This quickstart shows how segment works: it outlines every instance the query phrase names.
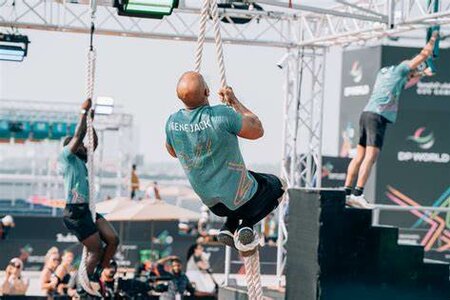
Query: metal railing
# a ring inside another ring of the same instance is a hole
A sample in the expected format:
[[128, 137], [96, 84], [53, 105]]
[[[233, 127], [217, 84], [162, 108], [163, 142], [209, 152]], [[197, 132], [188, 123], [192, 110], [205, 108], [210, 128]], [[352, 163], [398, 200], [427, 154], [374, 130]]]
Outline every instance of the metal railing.
[[372, 225], [379, 225], [380, 212], [383, 211], [409, 211], [440, 212], [445, 212], [450, 213], [450, 207], [442, 207], [420, 206], [404, 206], [394, 205], [376, 204], [373, 209], [372, 216], [373, 216], [372, 221]]

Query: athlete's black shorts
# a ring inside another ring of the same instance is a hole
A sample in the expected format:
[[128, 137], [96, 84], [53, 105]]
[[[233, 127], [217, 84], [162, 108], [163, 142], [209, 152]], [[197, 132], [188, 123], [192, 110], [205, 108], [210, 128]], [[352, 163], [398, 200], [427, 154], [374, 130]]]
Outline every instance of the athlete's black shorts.
[[359, 143], [358, 144], [364, 147], [369, 146], [373, 146], [381, 149], [383, 145], [384, 138], [386, 127], [389, 122], [387, 119], [380, 115], [372, 112], [366, 112], [366, 111], [362, 113], [359, 121], [360, 133]]
[[[63, 215], [63, 221], [65, 225], [70, 232], [77, 237], [80, 242], [84, 240], [90, 236], [98, 231], [97, 227], [95, 223], [92, 219], [91, 211], [90, 211], [88, 202], [81, 204], [67, 204], [64, 210]], [[97, 213], [96, 216], [96, 220], [104, 217]]]
[[258, 188], [253, 197], [246, 203], [234, 211], [227, 208], [224, 204], [219, 203], [209, 208], [215, 214], [222, 217], [232, 217], [240, 220], [244, 220], [253, 225], [257, 223], [277, 208], [279, 199], [284, 193], [281, 182], [277, 176], [270, 174], [258, 173], [249, 171], [258, 183]]

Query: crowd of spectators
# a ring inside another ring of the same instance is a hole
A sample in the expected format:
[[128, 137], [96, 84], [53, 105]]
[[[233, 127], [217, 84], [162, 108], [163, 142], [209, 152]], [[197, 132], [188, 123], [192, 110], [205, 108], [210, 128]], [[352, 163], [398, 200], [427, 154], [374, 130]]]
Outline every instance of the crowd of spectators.
[[[134, 273], [131, 277], [128, 269], [119, 270], [117, 262], [112, 260], [109, 268], [103, 269], [100, 278], [101, 293], [105, 299], [156, 299], [169, 300], [182, 299], [188, 295], [192, 299], [202, 297], [217, 298], [217, 284], [212, 276], [209, 261], [209, 255], [205, 253], [202, 245], [196, 244], [189, 248], [186, 261], [187, 265], [185, 274], [182, 258], [175, 256], [167, 256], [155, 261], [148, 260], [136, 266]], [[82, 292], [77, 285], [77, 271], [74, 265], [74, 253], [67, 250], [61, 253], [58, 248], [52, 247], [47, 252], [44, 258], [44, 264], [40, 273], [39, 286], [41, 293], [51, 299], [84, 299]], [[21, 273], [24, 267], [24, 262], [18, 258], [13, 258], [6, 268], [5, 279], [1, 284], [0, 295], [25, 295], [29, 286], [29, 280], [24, 279]]]

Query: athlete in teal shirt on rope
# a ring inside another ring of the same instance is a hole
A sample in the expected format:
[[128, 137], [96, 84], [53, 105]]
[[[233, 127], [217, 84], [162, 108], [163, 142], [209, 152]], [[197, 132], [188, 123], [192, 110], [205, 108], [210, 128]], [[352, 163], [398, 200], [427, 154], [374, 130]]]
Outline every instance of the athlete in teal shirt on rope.
[[[372, 206], [368, 203], [363, 194], [364, 187], [370, 174], [372, 167], [376, 160], [382, 147], [387, 123], [395, 123], [398, 112], [399, 98], [402, 91], [405, 87], [407, 88], [418, 82], [421, 77], [433, 75], [430, 69], [425, 67], [423, 71], [417, 70], [433, 52], [434, 45], [438, 36], [437, 32], [434, 32], [428, 43], [422, 50], [419, 55], [415, 56], [412, 60], [404, 61], [398, 65], [384, 67], [378, 72], [373, 91], [368, 103], [364, 109], [359, 121], [360, 131], [360, 137], [356, 155], [349, 164], [345, 184], [345, 188], [347, 199], [347, 205], [360, 208], [371, 208]], [[356, 188], [352, 189], [355, 179], [357, 179]]]
[[[86, 261], [86, 269], [93, 286], [98, 286], [98, 282], [102, 269], [109, 266], [110, 261], [115, 254], [119, 241], [118, 237], [110, 223], [99, 214], [96, 214], [96, 219], [94, 223], [91, 212], [89, 208], [89, 203], [90, 199], [89, 190], [88, 171], [86, 167], [87, 159], [87, 147], [82, 143], [87, 131], [87, 114], [92, 105], [91, 99], [87, 99], [81, 106], [80, 119], [74, 135], [66, 137], [63, 143], [63, 148], [59, 156], [59, 163], [64, 178], [64, 182], [66, 203], [63, 220], [66, 227], [88, 250], [88, 257]], [[94, 149], [97, 148], [98, 140], [94, 128]], [[92, 109], [92, 118], [95, 112]]]
[[209, 89], [201, 74], [194, 72], [186, 72], [179, 81], [177, 88], [177, 95], [184, 104], [184, 108], [172, 114], [166, 124], [166, 146], [168, 151], [173, 157], [177, 157], [182, 165], [190, 183], [203, 202], [214, 214], [228, 218], [218, 237], [221, 242], [230, 246], [234, 246], [233, 236], [236, 232], [241, 243], [245, 245], [251, 243], [254, 239], [253, 226], [277, 207], [284, 192], [283, 184], [279, 178], [270, 174], [264, 174], [248, 171], [239, 147], [238, 137], [255, 140], [263, 136], [263, 127], [258, 117], [240, 102], [229, 87], [221, 89], [219, 93], [221, 100], [230, 106], [222, 105], [211, 106], [208, 99], [209, 95]]

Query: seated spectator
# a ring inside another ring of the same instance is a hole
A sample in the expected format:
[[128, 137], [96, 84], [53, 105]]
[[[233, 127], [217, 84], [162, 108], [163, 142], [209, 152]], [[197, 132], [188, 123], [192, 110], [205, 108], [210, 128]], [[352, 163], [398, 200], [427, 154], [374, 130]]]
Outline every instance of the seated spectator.
[[186, 275], [182, 271], [182, 264], [180, 258], [173, 258], [171, 266], [171, 271], [172, 279], [169, 283], [167, 292], [162, 293], [160, 297], [161, 300], [169, 300], [182, 299], [185, 294], [188, 293], [194, 297], [195, 289], [191, 283]]
[[102, 295], [106, 298], [111, 299], [114, 297], [115, 291], [115, 276], [117, 272], [118, 265], [117, 265], [116, 261], [112, 260], [110, 262], [110, 267], [108, 268], [104, 268], [101, 274], [100, 281], [101, 286], [102, 290]]
[[58, 266], [60, 261], [60, 257], [58, 253], [54, 253], [50, 255], [49, 256], [41, 272], [40, 282], [41, 286], [41, 290], [47, 295], [52, 295], [56, 293], [56, 290], [58, 283], [57, 277], [53, 275]]
[[148, 274], [151, 270], [153, 265], [151, 260], [146, 260], [142, 262], [135, 265], [134, 278], [136, 279], [140, 279]]
[[189, 248], [187, 258], [187, 269], [186, 274], [188, 277], [195, 285], [197, 293], [202, 292], [200, 293], [212, 295], [216, 293], [217, 288], [217, 284], [212, 276], [210, 271], [209, 256], [208, 254], [204, 252], [204, 247], [200, 244], [194, 244]]
[[67, 294], [68, 284], [70, 280], [71, 276], [70, 272], [71, 273], [73, 268], [72, 263], [74, 259], [74, 253], [68, 250], [65, 250], [62, 257], [61, 262], [61, 263], [56, 269], [54, 273], [54, 277], [55, 276], [57, 280], [57, 284], [56, 289], [58, 294], [62, 295], [66, 295]]
[[54, 246], [50, 248], [47, 252], [44, 258], [44, 265], [46, 264], [49, 259], [51, 255], [56, 254], [58, 254], [59, 257], [59, 249], [56, 247]]
[[12, 258], [5, 270], [5, 279], [1, 286], [1, 291], [3, 295], [25, 295], [29, 285], [29, 281], [25, 282], [22, 277], [21, 273], [23, 269], [23, 262], [18, 258]]
[[165, 269], [165, 264], [170, 261], [174, 259], [178, 259], [178, 257], [176, 256], [168, 256], [163, 258], [162, 258], [157, 261], [154, 263], [149, 260], [144, 261], [144, 263], [138, 264], [135, 269], [135, 274], [134, 278], [137, 279], [142, 279], [142, 277], [152, 276], [153, 277], [158, 277], [170, 275]]
[[7, 215], [1, 219], [0, 220], [0, 240], [2, 240], [6, 239], [10, 229], [15, 226], [15, 224], [12, 216], [8, 215]]

